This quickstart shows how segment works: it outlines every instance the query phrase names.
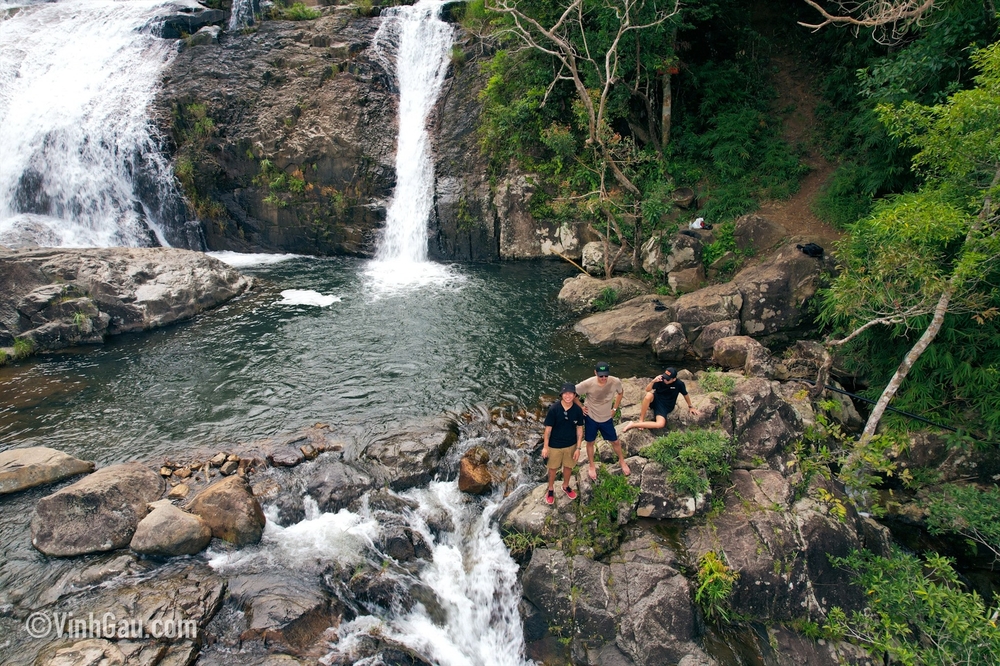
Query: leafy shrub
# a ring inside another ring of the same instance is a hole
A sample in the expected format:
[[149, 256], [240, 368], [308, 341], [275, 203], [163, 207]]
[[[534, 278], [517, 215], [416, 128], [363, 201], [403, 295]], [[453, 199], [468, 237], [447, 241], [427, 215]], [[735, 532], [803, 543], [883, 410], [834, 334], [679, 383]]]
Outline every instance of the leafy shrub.
[[693, 496], [706, 493], [710, 486], [710, 481], [728, 475], [730, 471], [729, 461], [735, 450], [733, 443], [727, 435], [719, 431], [698, 429], [692, 430], [671, 432], [664, 437], [659, 438], [641, 451], [642, 455], [657, 462], [667, 470], [667, 481], [681, 494]]
[[1, 349], [0, 350], [0, 366], [2, 366], [6, 364], [8, 360], [8, 355], [6, 351]]
[[739, 577], [739, 573], [729, 568], [718, 554], [713, 551], [708, 551], [699, 559], [697, 577], [697, 586], [695, 594], [695, 600], [701, 607], [706, 617], [723, 622], [729, 622], [729, 600], [733, 587]]
[[591, 303], [592, 307], [597, 311], [602, 311], [611, 309], [618, 303], [618, 291], [611, 287], [605, 287], [596, 298], [595, 297]]
[[593, 485], [592, 497], [588, 503], [580, 509], [580, 523], [582, 531], [595, 549], [607, 551], [617, 546], [619, 529], [624, 520], [621, 511], [627, 507], [630, 509], [638, 499], [639, 489], [629, 483], [625, 476], [611, 475], [603, 465], [598, 471], [598, 476]]
[[699, 378], [699, 384], [705, 391], [712, 392], [719, 392], [729, 396], [735, 388], [736, 379], [730, 375], [721, 372], [715, 369], [709, 369], [701, 374]]
[[888, 559], [863, 551], [857, 551], [846, 558], [830, 558], [834, 565], [846, 569], [865, 593], [868, 608], [848, 614], [837, 606], [830, 611], [825, 628], [834, 635], [862, 645], [881, 662], [914, 665], [977, 664], [1000, 664], [1000, 630], [996, 625], [996, 610], [989, 607], [976, 592], [967, 592], [948, 558], [932, 554], [924, 561], [896, 549]]
[[530, 554], [537, 547], [543, 546], [545, 542], [543, 538], [535, 534], [515, 530], [505, 534], [502, 540], [513, 558], [518, 559]]
[[717, 227], [715, 235], [716, 240], [703, 248], [702, 253], [702, 262], [707, 269], [713, 263], [727, 252], [736, 252], [737, 248], [735, 238], [735, 224], [732, 222], [725, 222]]
[[270, 17], [274, 20], [289, 20], [294, 21], [307, 20], [311, 20], [321, 17], [321, 12], [315, 9], [308, 7], [303, 2], [298, 2], [288, 5], [286, 0], [278, 0], [272, 8]]

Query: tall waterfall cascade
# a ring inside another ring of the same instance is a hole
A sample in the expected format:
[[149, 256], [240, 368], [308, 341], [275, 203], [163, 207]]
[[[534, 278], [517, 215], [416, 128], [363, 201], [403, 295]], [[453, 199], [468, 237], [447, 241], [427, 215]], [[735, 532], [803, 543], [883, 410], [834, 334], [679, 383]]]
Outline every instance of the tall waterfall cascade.
[[396, 187], [388, 209], [385, 228], [370, 272], [380, 281], [399, 284], [418, 283], [438, 278], [446, 272], [427, 260], [428, 225], [434, 204], [434, 166], [430, 133], [427, 126], [430, 113], [438, 97], [447, 72], [455, 30], [439, 17], [445, 0], [421, 0], [413, 6], [402, 6], [383, 10], [383, 21], [373, 40], [373, 53], [394, 76], [399, 92], [399, 112], [396, 163]]
[[20, 2], [19, 6], [0, 0], [0, 244], [58, 246], [141, 246], [170, 244], [170, 227], [185, 222], [170, 166], [159, 150], [148, 114], [163, 69], [176, 53], [175, 41], [157, 38], [142, 29], [159, 14], [165, 13], [164, 0], [59, 0], [55, 2]]

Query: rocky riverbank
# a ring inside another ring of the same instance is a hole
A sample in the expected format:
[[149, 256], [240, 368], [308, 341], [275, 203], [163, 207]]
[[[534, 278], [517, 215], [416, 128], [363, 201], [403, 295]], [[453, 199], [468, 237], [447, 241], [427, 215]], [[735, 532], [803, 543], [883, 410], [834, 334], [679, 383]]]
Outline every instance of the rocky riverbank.
[[12, 250], [0, 249], [0, 347], [8, 356], [21, 357], [37, 352], [84, 344], [101, 344], [107, 336], [152, 329], [190, 318], [247, 291], [252, 285], [252, 280], [218, 260], [199, 252], [168, 248], [106, 248], [72, 249], [55, 248]]

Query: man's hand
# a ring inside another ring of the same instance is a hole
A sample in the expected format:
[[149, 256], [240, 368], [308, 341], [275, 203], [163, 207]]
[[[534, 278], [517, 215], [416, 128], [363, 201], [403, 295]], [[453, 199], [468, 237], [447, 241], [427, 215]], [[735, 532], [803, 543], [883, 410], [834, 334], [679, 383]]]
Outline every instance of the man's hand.
[[543, 444], [541, 455], [543, 459], [547, 459], [549, 455], [549, 447], [547, 444]]
[[573, 454], [572, 457], [574, 461], [577, 461], [580, 453], [580, 449], [581, 449], [580, 445], [578, 444], [576, 449]]

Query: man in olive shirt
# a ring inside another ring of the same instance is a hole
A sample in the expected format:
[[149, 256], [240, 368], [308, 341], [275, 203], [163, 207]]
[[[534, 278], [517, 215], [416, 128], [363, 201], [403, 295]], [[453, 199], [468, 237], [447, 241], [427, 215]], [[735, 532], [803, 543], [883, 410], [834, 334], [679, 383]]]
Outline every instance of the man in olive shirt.
[[560, 400], [551, 405], [544, 420], [544, 430], [542, 456], [547, 461], [548, 487], [545, 502], [550, 505], [554, 503], [554, 484], [557, 471], [561, 466], [563, 473], [563, 491], [569, 499], [576, 499], [577, 493], [569, 487], [572, 470], [576, 463], [584, 429], [584, 412], [576, 402], [576, 391], [574, 383], [565, 383], [561, 390]]
[[589, 463], [588, 474], [592, 480], [596, 480], [595, 451], [597, 432], [610, 444], [617, 455], [624, 476], [630, 476], [630, 469], [625, 461], [622, 449], [614, 426], [613, 417], [620, 405], [623, 395], [623, 385], [619, 378], [611, 376], [608, 363], [602, 362], [595, 366], [595, 376], [587, 379], [576, 385], [576, 393], [585, 397], [586, 401], [582, 405], [585, 421], [584, 439], [586, 443]]

